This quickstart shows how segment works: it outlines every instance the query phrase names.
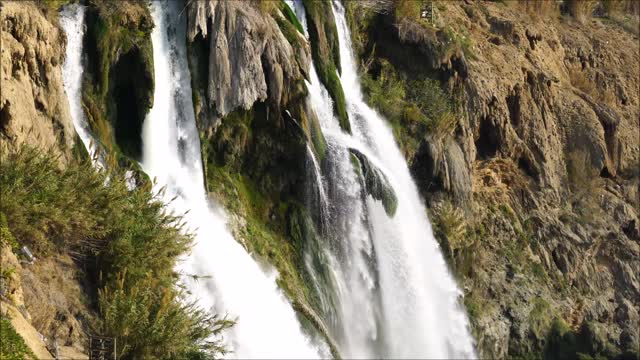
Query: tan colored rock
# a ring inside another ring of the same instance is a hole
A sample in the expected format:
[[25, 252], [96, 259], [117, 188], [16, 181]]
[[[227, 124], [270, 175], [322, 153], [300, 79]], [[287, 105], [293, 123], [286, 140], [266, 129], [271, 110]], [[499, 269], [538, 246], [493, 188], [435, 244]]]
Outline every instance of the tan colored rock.
[[53, 359], [53, 357], [47, 349], [46, 345], [38, 331], [27, 321], [19, 310], [15, 307], [0, 300], [0, 312], [7, 315], [11, 318], [11, 324], [19, 335], [23, 338], [26, 344], [29, 348], [33, 352], [37, 359]]
[[23, 144], [27, 144], [51, 151], [55, 154], [62, 155], [63, 162], [67, 159], [75, 139], [75, 134], [62, 81], [62, 69], [66, 40], [63, 32], [58, 26], [51, 23], [40, 11], [34, 3], [28, 2], [9, 1], [2, 3], [0, 22], [2, 27], [1, 36], [2, 47], [0, 81], [2, 89], [0, 99], [0, 149], [5, 149]]
[[[246, 2], [209, 0], [190, 2], [188, 6], [188, 37], [191, 42], [199, 35], [209, 40], [209, 56], [208, 60], [209, 74], [207, 96], [211, 106], [219, 116], [223, 116], [238, 108], [249, 109], [255, 102], [268, 100], [278, 106], [289, 101], [288, 95], [295, 84], [308, 70], [310, 56], [306, 45], [295, 50], [283, 35], [274, 19], [269, 14], [264, 14], [256, 7]], [[297, 59], [306, 59], [307, 63], [299, 65]], [[206, 28], [210, 21], [210, 33]]]
[[8, 279], [4, 279], [5, 295], [16, 307], [24, 306], [24, 300], [21, 282], [21, 276], [22, 268], [16, 256], [9, 246], [4, 246], [0, 251], [0, 260], [2, 271], [10, 274]]

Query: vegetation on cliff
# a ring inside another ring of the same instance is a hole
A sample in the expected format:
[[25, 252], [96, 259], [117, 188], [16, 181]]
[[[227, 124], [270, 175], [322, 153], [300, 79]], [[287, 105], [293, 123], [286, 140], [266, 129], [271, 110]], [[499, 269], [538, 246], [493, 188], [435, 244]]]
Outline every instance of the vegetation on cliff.
[[1, 156], [0, 187], [3, 199], [0, 211], [7, 224], [7, 230], [19, 244], [29, 246], [38, 258], [45, 259], [58, 253], [71, 253], [84, 270], [89, 283], [96, 284], [97, 291], [89, 293], [91, 304], [100, 315], [100, 323], [83, 323], [87, 331], [118, 338], [118, 358], [155, 357], [159, 358], [194, 356], [198, 354], [214, 356], [225, 352], [219, 343], [211, 342], [210, 336], [231, 325], [229, 321], [212, 316], [185, 301], [185, 291], [178, 285], [179, 275], [173, 269], [178, 257], [189, 249], [191, 237], [183, 234], [180, 217], [166, 213], [164, 205], [156, 194], [151, 193], [148, 186], [129, 190], [123, 170], [95, 171], [87, 160], [70, 163], [65, 169], [60, 169], [52, 156], [27, 147], [22, 147]]
[[[368, 102], [387, 117], [429, 208], [435, 234], [452, 269], [465, 292], [464, 300], [481, 357], [598, 358], [633, 357], [638, 347], [637, 310], [638, 282], [629, 259], [638, 256], [637, 141], [638, 93], [637, 39], [638, 3], [631, 1], [568, 1], [562, 2], [532, 1], [460, 2], [434, 1], [434, 22], [420, 19], [420, 3], [412, 1], [382, 2], [346, 2], [348, 19], [361, 72], [362, 86]], [[632, 50], [628, 51], [617, 46], [598, 47], [591, 44], [608, 44], [613, 36]], [[626, 135], [626, 130], [636, 133], [635, 139]]]
[[333, 107], [343, 131], [351, 132], [351, 128], [346, 108], [345, 96], [338, 74], [341, 70], [340, 61], [340, 54], [337, 29], [333, 16], [333, 12], [329, 1], [304, 0], [308, 27], [309, 37], [312, 49], [312, 55], [317, 73], [320, 80], [324, 85], [333, 100]]
[[151, 36], [153, 22], [147, 6], [142, 1], [120, 2], [89, 1], [87, 12], [87, 30], [85, 38], [89, 66], [85, 70], [85, 76], [83, 84], [83, 105], [87, 114], [91, 128], [102, 145], [116, 161], [127, 162], [126, 158], [141, 159], [141, 140], [142, 124], [153, 102], [154, 75]]
[[25, 343], [23, 338], [15, 331], [8, 318], [6, 318], [2, 315], [0, 315], [0, 337], [3, 341], [0, 341], [0, 358], [8, 360], [15, 360], [36, 359], [35, 356]]

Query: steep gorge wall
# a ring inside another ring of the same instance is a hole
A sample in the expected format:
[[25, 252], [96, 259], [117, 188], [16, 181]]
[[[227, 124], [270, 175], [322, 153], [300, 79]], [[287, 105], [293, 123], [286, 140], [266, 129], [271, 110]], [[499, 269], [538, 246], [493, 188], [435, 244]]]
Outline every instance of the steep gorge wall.
[[61, 155], [61, 161], [65, 162], [69, 159], [75, 140], [75, 134], [63, 86], [62, 73], [62, 64], [64, 60], [65, 36], [55, 22], [50, 21], [35, 3], [8, 1], [0, 4], [2, 31], [1, 36], [2, 52], [1, 57], [2, 61], [0, 111], [0, 150], [5, 151], [24, 143]]
[[[418, 19], [419, 9], [408, 15], [384, 2], [350, 4], [351, 24], [365, 76], [379, 82], [387, 64], [403, 82], [434, 78], [450, 96], [455, 112], [455, 125], [443, 133], [436, 131], [395, 132], [431, 210], [442, 246], [465, 291], [465, 299], [481, 354], [486, 357], [508, 357], [536, 353], [542, 356], [575, 356], [579, 352], [592, 355], [627, 356], [638, 351], [638, 314], [640, 239], [638, 229], [639, 124], [638, 83], [640, 57], [637, 34], [629, 33], [612, 21], [596, 20], [581, 24], [559, 13], [543, 18], [524, 12], [524, 6], [486, 2], [437, 2], [434, 26]], [[406, 111], [390, 123], [410, 126]]]
[[141, 160], [142, 153], [141, 136], [143, 122], [153, 103], [154, 76], [151, 34], [154, 25], [148, 6], [142, 1], [107, 2], [93, 0], [87, 3], [85, 43], [86, 59], [83, 86], [83, 105], [91, 128], [95, 136], [112, 159], [120, 163], [133, 165], [128, 159]]

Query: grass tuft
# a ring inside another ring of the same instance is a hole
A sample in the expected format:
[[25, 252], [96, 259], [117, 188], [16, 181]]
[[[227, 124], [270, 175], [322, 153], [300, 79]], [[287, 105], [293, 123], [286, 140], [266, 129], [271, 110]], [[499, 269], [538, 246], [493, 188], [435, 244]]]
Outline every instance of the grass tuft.
[[36, 359], [36, 357], [26, 344], [23, 339], [16, 331], [12, 325], [9, 318], [0, 315], [0, 359], [7, 360], [13, 360]]

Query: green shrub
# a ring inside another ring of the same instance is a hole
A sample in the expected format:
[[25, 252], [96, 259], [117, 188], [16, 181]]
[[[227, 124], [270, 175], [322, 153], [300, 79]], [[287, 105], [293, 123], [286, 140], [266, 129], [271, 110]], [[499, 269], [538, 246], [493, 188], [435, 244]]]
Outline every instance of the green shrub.
[[229, 321], [206, 315], [192, 304], [185, 305], [184, 292], [175, 285], [179, 276], [173, 270], [178, 256], [188, 250], [192, 237], [183, 234], [181, 218], [165, 213], [165, 206], [158, 196], [142, 185], [130, 191], [127, 187], [123, 169], [96, 172], [88, 161], [71, 163], [62, 170], [51, 154], [24, 147], [2, 154], [0, 165], [1, 212], [5, 214], [7, 226], [18, 242], [28, 244], [36, 255], [41, 257], [54, 252], [72, 253], [88, 270], [89, 282], [97, 284], [99, 291], [91, 295], [98, 300], [103, 322], [102, 333], [115, 337], [123, 346], [119, 355], [123, 358], [143, 358], [148, 356], [175, 357], [197, 353], [215, 356], [224, 351], [217, 342], [211, 343], [207, 339], [230, 325]]
[[376, 73], [375, 77], [368, 73], [361, 74], [363, 92], [369, 105], [376, 109], [389, 120], [392, 125], [395, 136], [404, 153], [410, 155], [417, 150], [418, 144], [422, 137], [427, 134], [431, 134], [435, 139], [443, 139], [447, 136], [453, 135], [457, 125], [457, 119], [452, 108], [452, 102], [449, 96], [443, 90], [438, 81], [425, 77], [413, 80], [406, 79], [398, 72], [392, 64], [385, 60], [379, 59], [375, 63], [372, 73]]
[[551, 327], [552, 323], [551, 310], [550, 306], [548, 302], [542, 298], [537, 297], [532, 300], [532, 308], [529, 314], [529, 328], [530, 332], [534, 335], [536, 339], [544, 339]]
[[99, 293], [99, 304], [104, 320], [105, 334], [118, 337], [118, 357], [125, 355], [130, 358], [187, 358], [198, 353], [218, 354], [223, 355], [227, 352], [218, 342], [207, 340], [208, 335], [216, 335], [234, 323], [229, 320], [219, 319], [199, 309], [192, 303], [177, 302], [173, 299], [183, 299], [182, 291], [173, 287], [164, 287], [158, 279], [151, 276], [135, 285], [127, 287], [125, 283], [126, 274], [118, 274], [114, 286], [103, 287]]
[[11, 324], [10, 320], [4, 316], [0, 316], [0, 359], [7, 360], [13, 360], [36, 359], [36, 357], [28, 347], [21, 336], [17, 333]]
[[421, 10], [423, 2], [414, 0], [397, 0], [394, 4], [394, 14], [396, 21], [400, 21], [405, 19], [418, 20], [420, 19]]
[[9, 246], [13, 250], [18, 250], [19, 246], [15, 238], [11, 232], [8, 227], [6, 216], [3, 212], [0, 212], [0, 249], [5, 246]]
[[477, 253], [478, 239], [484, 238], [484, 234], [477, 234], [485, 230], [482, 227], [478, 228], [467, 223], [464, 212], [449, 201], [445, 201], [437, 206], [433, 210], [431, 218], [433, 225], [434, 234], [436, 238], [441, 246], [446, 259], [453, 270], [454, 274], [460, 279], [470, 277], [474, 271], [474, 267], [477, 263]]

